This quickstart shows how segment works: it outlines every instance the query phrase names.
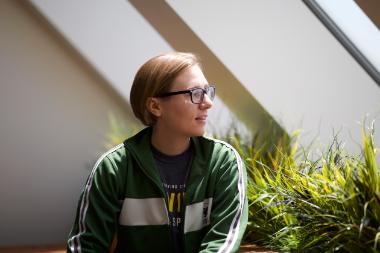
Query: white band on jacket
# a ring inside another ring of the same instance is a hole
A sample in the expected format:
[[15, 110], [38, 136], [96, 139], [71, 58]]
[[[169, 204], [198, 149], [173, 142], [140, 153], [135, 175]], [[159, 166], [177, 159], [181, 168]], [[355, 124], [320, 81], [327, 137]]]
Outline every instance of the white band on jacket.
[[212, 198], [208, 198], [201, 202], [195, 203], [191, 205], [186, 206], [186, 209], [184, 223], [184, 233], [195, 231], [199, 230], [206, 226], [210, 224], [210, 217], [212, 205]]
[[163, 198], [147, 198], [143, 199], [129, 198], [124, 198], [123, 204], [121, 212], [119, 218], [119, 223], [122, 225], [129, 226], [152, 225], [164, 225], [169, 224], [165, 201]]

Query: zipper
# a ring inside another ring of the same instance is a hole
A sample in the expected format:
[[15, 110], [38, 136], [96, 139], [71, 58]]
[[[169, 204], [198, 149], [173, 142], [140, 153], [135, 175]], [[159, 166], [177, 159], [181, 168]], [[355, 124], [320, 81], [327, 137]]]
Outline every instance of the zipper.
[[182, 235], [182, 246], [184, 251], [186, 251], [185, 242], [185, 236], [184, 229], [186, 212], [186, 208], [187, 204], [186, 200], [188, 185], [189, 176], [192, 170], [194, 158], [195, 156], [195, 149], [193, 145], [193, 143], [191, 143], [192, 147], [192, 152], [191, 157], [186, 174], [185, 179], [185, 187], [183, 197], [183, 203], [182, 205], [183, 209], [181, 213], [183, 219], [181, 231]]
[[[161, 196], [163, 196], [165, 204], [165, 208], [167, 217], [168, 223], [170, 222], [169, 219], [169, 215], [167, 207], [168, 204], [167, 199], [167, 195], [163, 188], [162, 184], [158, 184], [154, 179], [153, 177], [146, 173], [146, 171], [145, 167], [141, 166], [141, 164], [139, 160], [137, 159], [135, 159], [144, 175], [151, 180], [154, 184], [159, 190], [161, 192]], [[169, 223], [168, 225], [170, 225]]]
[[[168, 230], [170, 241], [174, 240], [173, 239], [173, 238], [170, 227], [170, 221], [169, 214], [167, 206], [168, 206], [167, 194], [163, 188], [162, 183], [160, 184], [158, 184], [154, 178], [145, 171], [147, 171], [145, 167], [143, 167], [138, 159], [135, 159], [144, 175], [152, 181], [154, 185], [158, 188], [161, 193], [161, 196], [163, 196], [165, 204], [164, 206], [165, 206], [166, 215], [168, 223]], [[171, 246], [171, 251], [174, 252], [172, 243]]]

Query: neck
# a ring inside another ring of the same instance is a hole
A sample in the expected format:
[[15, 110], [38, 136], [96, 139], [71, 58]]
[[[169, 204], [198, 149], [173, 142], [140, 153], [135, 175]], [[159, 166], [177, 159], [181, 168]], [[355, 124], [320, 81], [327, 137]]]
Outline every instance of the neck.
[[151, 142], [154, 147], [158, 150], [164, 154], [169, 155], [177, 155], [182, 153], [189, 147], [190, 143], [190, 138], [188, 137], [183, 136], [179, 136], [173, 133], [169, 133], [168, 131], [161, 131], [160, 127], [154, 126], [153, 129], [151, 138]]

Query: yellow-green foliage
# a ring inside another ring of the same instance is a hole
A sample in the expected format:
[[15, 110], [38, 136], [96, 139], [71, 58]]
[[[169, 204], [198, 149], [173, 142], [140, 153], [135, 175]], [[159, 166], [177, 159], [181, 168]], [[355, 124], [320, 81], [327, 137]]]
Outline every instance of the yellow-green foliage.
[[362, 155], [347, 154], [340, 146], [336, 136], [327, 151], [318, 159], [310, 160], [307, 151], [299, 148], [297, 141], [297, 132], [289, 138], [285, 136], [279, 140], [275, 148], [269, 148], [270, 145], [258, 147], [254, 144], [246, 145], [239, 141], [239, 136], [226, 137], [237, 149], [245, 162], [249, 177], [248, 189], [249, 213], [249, 222], [245, 240], [282, 251], [307, 252], [377, 252], [380, 248], [380, 180], [379, 171], [376, 161], [377, 150], [374, 146], [373, 127], [367, 132], [363, 131], [363, 138]]

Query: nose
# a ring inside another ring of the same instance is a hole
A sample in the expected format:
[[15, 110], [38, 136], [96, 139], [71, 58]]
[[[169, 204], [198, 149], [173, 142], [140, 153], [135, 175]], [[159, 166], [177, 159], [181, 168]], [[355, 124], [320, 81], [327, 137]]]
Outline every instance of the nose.
[[213, 103], [209, 96], [206, 94], [204, 94], [203, 100], [201, 104], [200, 102], [200, 107], [203, 109], [208, 109], [212, 107], [213, 105]]

